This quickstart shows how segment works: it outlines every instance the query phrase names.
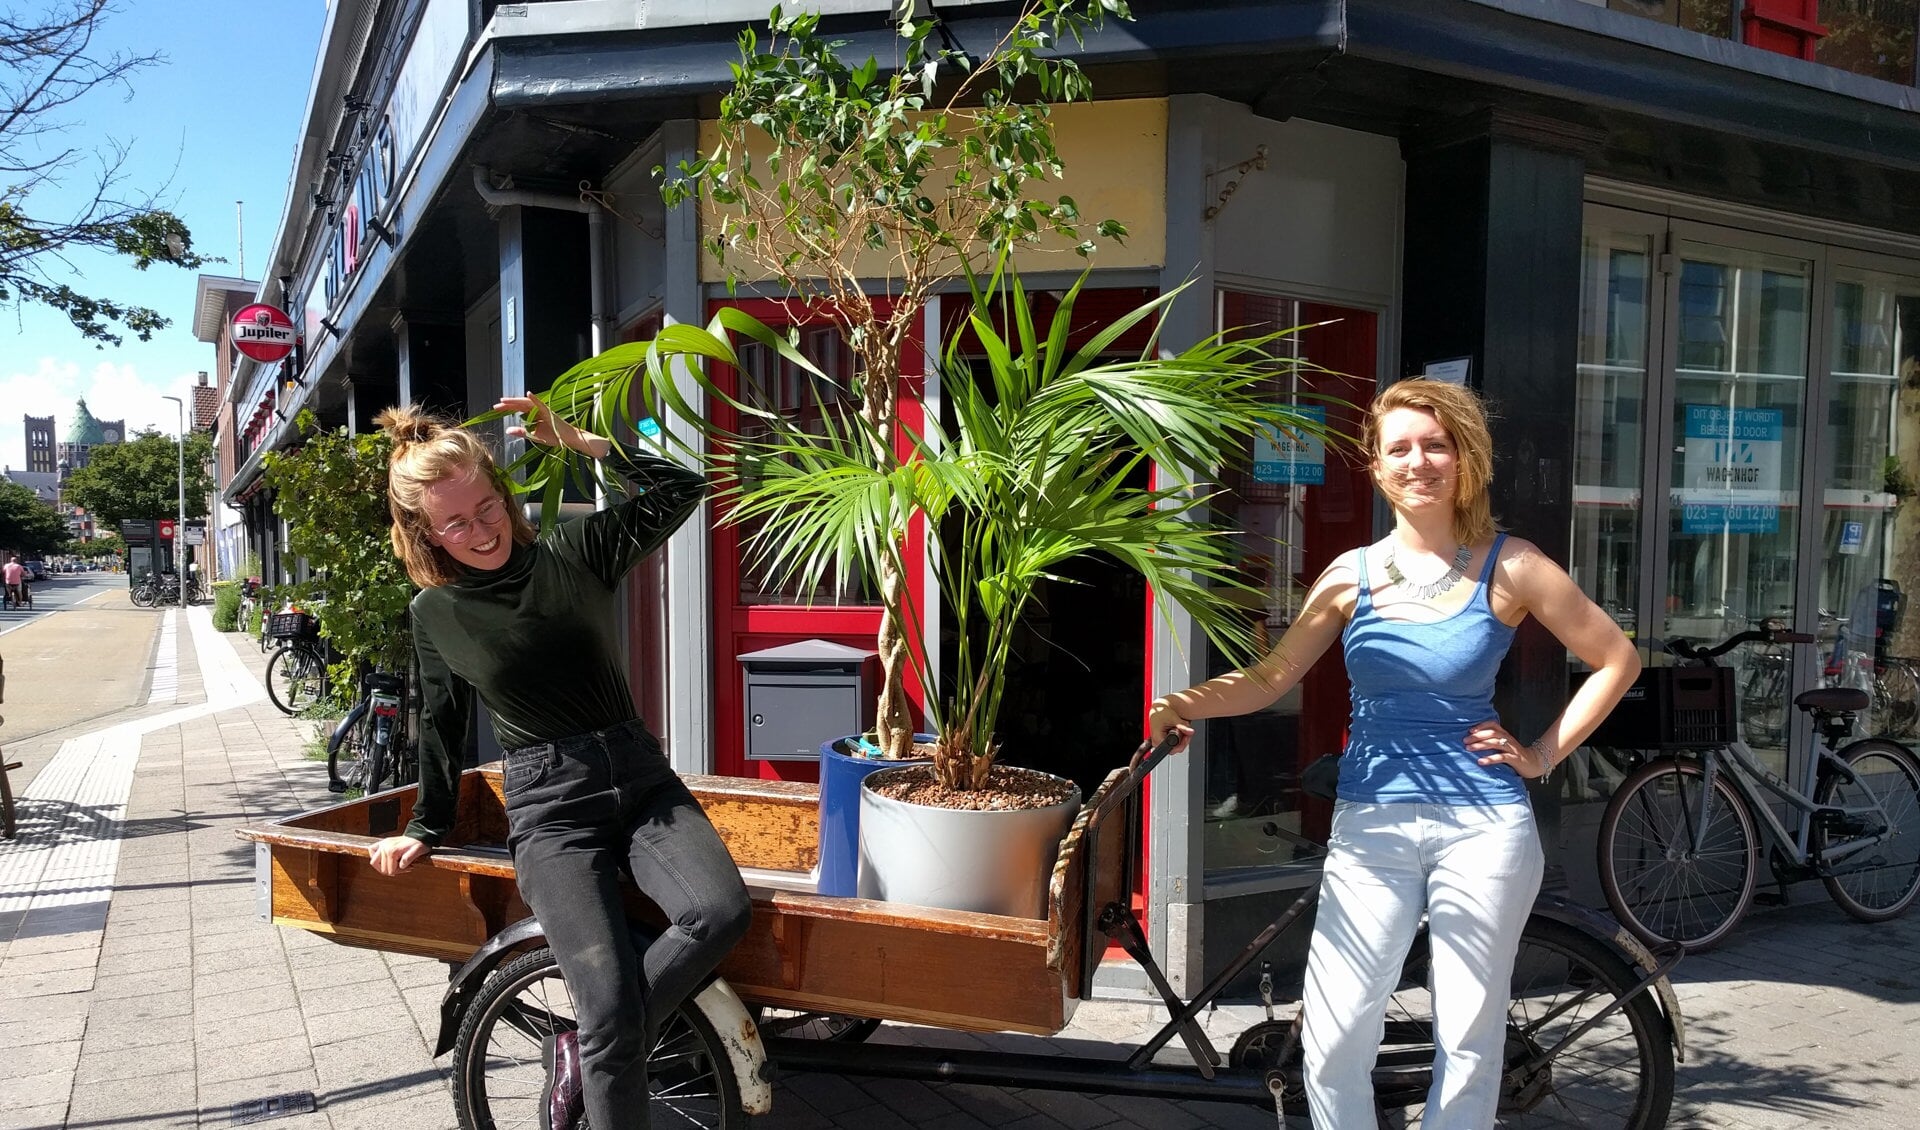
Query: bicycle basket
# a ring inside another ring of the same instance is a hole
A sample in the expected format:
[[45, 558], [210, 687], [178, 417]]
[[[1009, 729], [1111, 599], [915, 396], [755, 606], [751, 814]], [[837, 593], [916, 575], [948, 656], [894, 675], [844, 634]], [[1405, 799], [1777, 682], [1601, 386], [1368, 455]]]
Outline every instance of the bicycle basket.
[[287, 639], [311, 636], [318, 634], [318, 620], [305, 612], [297, 611], [269, 613], [266, 634], [272, 638]]
[[[1591, 745], [1633, 749], [1717, 747], [1737, 740], [1733, 670], [1725, 667], [1681, 666], [1645, 667], [1616, 707], [1587, 741]], [[1586, 672], [1574, 675], [1574, 689], [1585, 681]]]

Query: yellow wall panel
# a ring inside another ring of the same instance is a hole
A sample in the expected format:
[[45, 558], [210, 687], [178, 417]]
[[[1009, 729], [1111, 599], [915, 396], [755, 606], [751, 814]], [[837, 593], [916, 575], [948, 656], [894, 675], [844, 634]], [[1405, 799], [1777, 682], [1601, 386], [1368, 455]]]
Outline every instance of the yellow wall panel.
[[[1029, 182], [1029, 196], [1050, 199], [1065, 195], [1075, 199], [1089, 233], [1099, 221], [1113, 218], [1127, 227], [1130, 234], [1124, 245], [1101, 241], [1092, 262], [1102, 268], [1159, 267], [1164, 263], [1167, 107], [1164, 98], [1067, 104], [1053, 108], [1056, 144], [1066, 174], [1059, 181]], [[1050, 237], [1039, 245], [1022, 249], [1016, 260], [1022, 271], [1079, 270], [1084, 262], [1066, 241]], [[703, 252], [700, 272], [703, 282], [725, 282], [728, 269]], [[700, 152], [709, 154], [718, 143], [718, 124], [703, 120], [700, 130]], [[884, 256], [868, 255], [862, 263], [861, 275], [877, 279], [887, 274]], [[742, 283], [767, 277], [742, 260], [731, 264]], [[720, 214], [714, 205], [703, 204], [702, 231], [713, 231]], [[764, 158], [764, 150], [755, 150], [756, 165]]]

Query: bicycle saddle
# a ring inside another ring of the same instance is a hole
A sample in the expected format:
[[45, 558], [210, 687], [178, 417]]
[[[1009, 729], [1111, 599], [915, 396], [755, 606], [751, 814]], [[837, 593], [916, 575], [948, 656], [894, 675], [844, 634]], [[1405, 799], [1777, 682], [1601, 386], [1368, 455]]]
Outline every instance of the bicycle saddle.
[[1811, 712], [1856, 713], [1866, 710], [1872, 701], [1868, 692], [1854, 688], [1829, 687], [1809, 690], [1795, 696], [1794, 700], [1796, 707]]

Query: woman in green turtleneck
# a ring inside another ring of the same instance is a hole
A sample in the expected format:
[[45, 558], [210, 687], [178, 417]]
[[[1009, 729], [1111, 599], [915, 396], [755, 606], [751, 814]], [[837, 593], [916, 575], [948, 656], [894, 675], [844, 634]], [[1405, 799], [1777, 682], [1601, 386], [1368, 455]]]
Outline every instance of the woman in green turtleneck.
[[[648, 1127], [647, 1053], [657, 1024], [699, 984], [745, 932], [752, 906], [725, 846], [636, 713], [617, 643], [619, 581], [687, 519], [705, 492], [703, 477], [663, 458], [573, 428], [530, 397], [509, 397], [495, 408], [523, 414], [530, 425], [507, 433], [608, 461], [634, 488], [627, 499], [537, 539], [482, 440], [410, 407], [389, 409], [376, 420], [395, 441], [388, 477], [393, 545], [420, 591], [410, 608], [422, 686], [419, 798], [405, 834], [381, 840], [371, 848], [372, 866], [386, 876], [404, 871], [430, 852], [453, 827], [458, 779], [476, 693], [489, 710], [503, 757], [509, 836], [520, 891], [543, 927], [577, 1007], [578, 1084], [565, 1075], [574, 1058], [571, 1032], [555, 1037], [546, 1057], [561, 1069], [542, 1122], [567, 1127], [584, 1111], [594, 1130]], [[623, 869], [662, 910], [670, 926], [641, 954], [632, 945], [617, 885]]]

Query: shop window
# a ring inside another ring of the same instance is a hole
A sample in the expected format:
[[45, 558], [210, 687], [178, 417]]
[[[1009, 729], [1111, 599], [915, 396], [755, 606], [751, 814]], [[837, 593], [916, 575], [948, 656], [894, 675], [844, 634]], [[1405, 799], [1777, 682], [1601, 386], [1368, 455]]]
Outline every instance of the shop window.
[[[1311, 667], [1297, 686], [1260, 711], [1206, 722], [1207, 764], [1201, 849], [1209, 881], [1249, 878], [1295, 859], [1296, 849], [1286, 832], [1323, 842], [1328, 830], [1329, 806], [1299, 792], [1299, 771], [1322, 755], [1342, 749], [1351, 696], [1338, 643]], [[1264, 646], [1279, 639], [1300, 612], [1311, 585], [1340, 554], [1373, 540], [1373, 491], [1363, 456], [1332, 444], [1250, 441], [1245, 466], [1224, 469], [1214, 504], [1235, 535], [1243, 576], [1264, 598], [1248, 609]], [[1378, 314], [1277, 296], [1228, 291], [1219, 294], [1219, 326], [1231, 336], [1254, 336], [1291, 327], [1306, 327], [1274, 344], [1281, 360], [1299, 357], [1320, 369], [1277, 364], [1264, 392], [1275, 401], [1323, 410], [1330, 428], [1356, 437], [1376, 386]], [[1232, 669], [1228, 659], [1209, 645], [1209, 676]]]
[[[1576, 580], [1630, 635], [1635, 631], [1637, 592], [1642, 555], [1640, 514], [1644, 451], [1642, 440], [1649, 375], [1652, 240], [1645, 233], [1592, 229], [1584, 239], [1576, 383], [1576, 430], [1570, 570]], [[1725, 337], [1713, 329], [1713, 339], [1723, 345]]]
[[1920, 726], [1920, 712], [1900, 679], [1889, 677], [1888, 658], [1920, 654], [1920, 632], [1902, 616], [1908, 595], [1920, 587], [1920, 504], [1913, 496], [1913, 468], [1920, 463], [1920, 430], [1909, 423], [1920, 413], [1920, 281], [1842, 267], [1834, 282], [1827, 415], [1830, 450], [1822, 493], [1820, 582], [1822, 683], [1864, 689], [1875, 697], [1868, 716], [1860, 720], [1861, 730], [1912, 740]]
[[1826, 33], [1814, 41], [1814, 60], [1861, 75], [1909, 85], [1914, 82], [1915, 34], [1920, 22], [1920, 0], [1820, 0], [1818, 7], [1819, 23]]

